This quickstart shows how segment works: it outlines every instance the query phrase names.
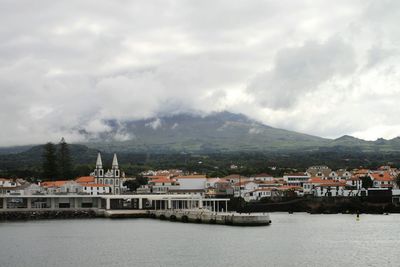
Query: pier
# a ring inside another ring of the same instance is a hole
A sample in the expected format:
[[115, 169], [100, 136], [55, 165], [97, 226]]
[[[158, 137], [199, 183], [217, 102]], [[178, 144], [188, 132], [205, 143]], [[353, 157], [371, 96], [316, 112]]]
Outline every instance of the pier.
[[262, 213], [239, 213], [228, 211], [228, 205], [229, 199], [217, 198], [203, 198], [199, 196], [189, 195], [158, 195], [96, 195], [98, 196], [87, 195], [0, 195], [0, 213], [3, 217], [12, 219], [14, 214], [16, 218], [20, 218], [23, 213], [25, 218], [32, 218], [35, 216], [45, 216], [42, 214], [55, 214], [64, 213], [69, 216], [74, 216], [74, 214], [95, 214], [99, 217], [116, 218], [150, 218], [167, 219], [173, 221], [200, 223], [235, 225], [267, 225], [271, 223], [269, 215]]
[[197, 209], [193, 210], [160, 210], [148, 211], [149, 215], [154, 218], [158, 218], [162, 220], [178, 221], [183, 222], [199, 223], [218, 224], [228, 225], [249, 226], [254, 226], [269, 225], [271, 222], [269, 215], [264, 213], [248, 213], [248, 214], [232, 212], [213, 212], [209, 210], [205, 209]]

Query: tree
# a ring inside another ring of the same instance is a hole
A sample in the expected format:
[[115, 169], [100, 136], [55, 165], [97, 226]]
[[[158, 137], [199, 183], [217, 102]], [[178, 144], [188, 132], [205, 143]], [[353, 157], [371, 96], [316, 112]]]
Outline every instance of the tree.
[[53, 143], [49, 142], [44, 145], [44, 151], [42, 157], [43, 178], [50, 180], [54, 180], [57, 179], [57, 162], [56, 151], [56, 147]]
[[362, 185], [362, 187], [366, 189], [373, 187], [373, 182], [371, 178], [367, 175], [363, 177], [361, 177]]
[[139, 176], [135, 178], [137, 179], [128, 180], [124, 182], [124, 186], [127, 186], [129, 190], [130, 191], [132, 192], [137, 190], [141, 185], [144, 185], [148, 183], [148, 179], [147, 178], [142, 176]]
[[70, 154], [69, 147], [64, 138], [62, 138], [59, 144], [58, 159], [58, 170], [59, 178], [62, 179], [71, 179], [73, 175], [72, 166], [72, 162]]

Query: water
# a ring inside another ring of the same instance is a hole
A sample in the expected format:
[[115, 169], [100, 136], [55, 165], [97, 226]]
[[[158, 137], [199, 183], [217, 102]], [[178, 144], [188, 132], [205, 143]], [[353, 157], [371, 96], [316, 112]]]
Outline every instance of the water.
[[356, 221], [355, 215], [322, 215], [271, 213], [272, 225], [263, 227], [239, 227], [199, 224], [188, 224], [147, 219], [127, 219], [121, 220], [99, 219], [56, 220], [0, 223], [0, 267], [14, 266], [18, 267], [29, 266], [42, 267], [91, 266], [255, 266], [400, 266], [400, 215], [361, 215], [360, 221]]

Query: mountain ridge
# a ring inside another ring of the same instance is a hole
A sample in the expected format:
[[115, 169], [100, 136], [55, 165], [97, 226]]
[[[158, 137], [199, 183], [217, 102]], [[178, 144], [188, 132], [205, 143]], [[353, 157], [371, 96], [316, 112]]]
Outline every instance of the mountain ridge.
[[[368, 152], [381, 152], [400, 151], [400, 136], [389, 140], [381, 138], [374, 141], [367, 141], [348, 135], [344, 135], [335, 139], [330, 139], [302, 133], [272, 127], [250, 118], [242, 114], [236, 114], [225, 111], [223, 112], [215, 112], [207, 115], [191, 113], [183, 113], [166, 116], [160, 116], [146, 119], [125, 121], [109, 120], [104, 122], [110, 130], [99, 133], [95, 135], [88, 133], [85, 129], [81, 129], [81, 133], [86, 137], [87, 141], [76, 143], [80, 145], [84, 145], [89, 148], [109, 153], [115, 152], [138, 153], [148, 152], [153, 153], [199, 152], [203, 153], [253, 151], [268, 152], [314, 151], [325, 150], [354, 150]], [[26, 151], [36, 145], [8, 147], [0, 148], [0, 154], [11, 154]]]

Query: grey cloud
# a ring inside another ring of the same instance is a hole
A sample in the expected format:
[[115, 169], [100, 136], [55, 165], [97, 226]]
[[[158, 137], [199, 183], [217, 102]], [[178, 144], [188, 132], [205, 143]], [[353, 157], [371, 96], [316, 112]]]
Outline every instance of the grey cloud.
[[272, 69], [256, 76], [247, 89], [256, 95], [259, 102], [264, 105], [274, 108], [288, 108], [295, 104], [301, 97], [308, 92], [318, 90], [319, 85], [338, 76], [342, 76], [351, 75], [356, 67], [354, 56], [353, 48], [338, 38], [334, 38], [322, 43], [312, 42], [308, 42], [299, 47], [281, 49], [277, 54]]
[[[389, 121], [390, 113], [397, 112], [396, 104], [386, 100], [396, 98], [398, 92], [393, 84], [398, 84], [397, 47], [400, 40], [396, 1], [369, 2], [341, 0], [332, 2], [322, 1], [230, 1], [226, 0], [210, 1], [163, 0], [155, 1], [94, 0], [86, 1], [19, 1], [5, 0], [0, 2], [0, 122], [5, 126], [0, 133], [0, 145], [28, 144], [59, 140], [64, 135], [70, 142], [95, 137], [103, 132], [110, 133], [107, 121], [139, 119], [183, 112], [198, 112], [204, 114], [225, 109], [235, 112], [241, 112], [271, 125], [330, 137], [339, 133], [359, 132], [363, 129], [365, 113], [375, 122], [396, 123], [400, 125], [400, 121]], [[378, 115], [364, 104], [383, 104], [388, 111]], [[312, 98], [324, 99], [324, 107], [311, 114], [309, 107], [316, 103]], [[123, 128], [114, 136], [122, 141], [130, 137]], [[348, 109], [350, 104], [358, 109], [350, 115], [341, 111]], [[374, 97], [374, 103], [369, 102], [371, 91]], [[325, 120], [328, 113], [331, 120]]]

